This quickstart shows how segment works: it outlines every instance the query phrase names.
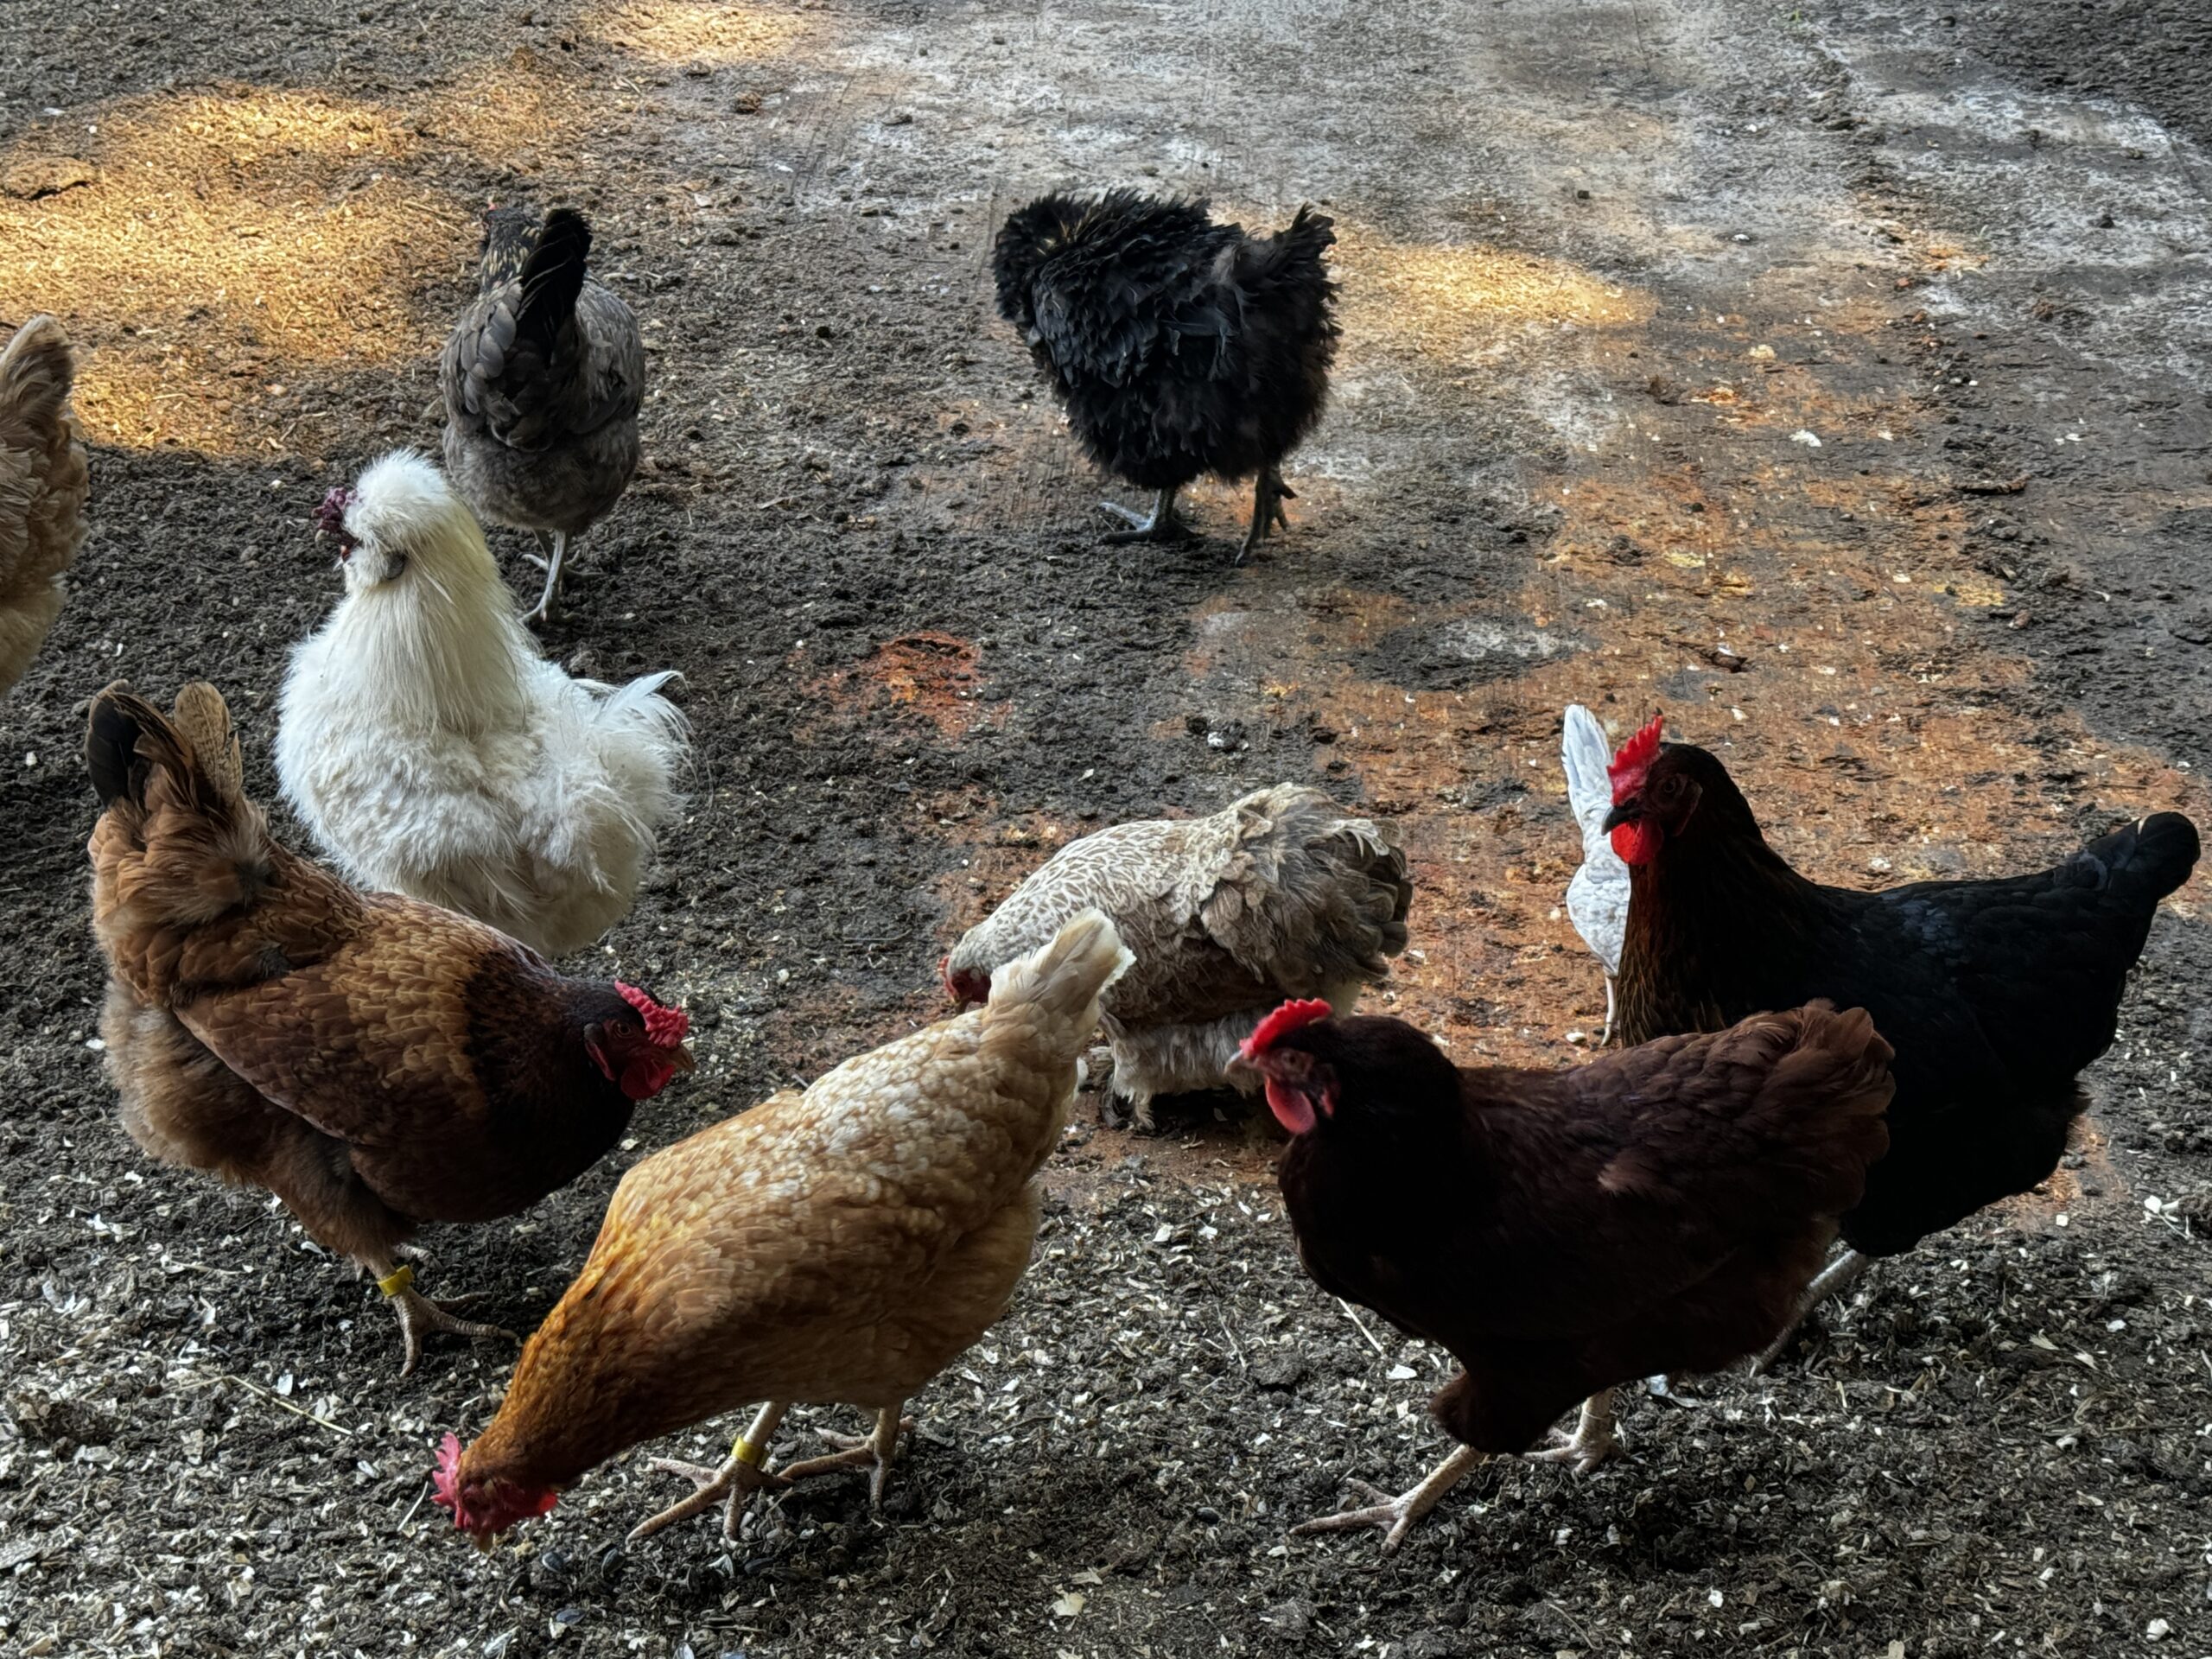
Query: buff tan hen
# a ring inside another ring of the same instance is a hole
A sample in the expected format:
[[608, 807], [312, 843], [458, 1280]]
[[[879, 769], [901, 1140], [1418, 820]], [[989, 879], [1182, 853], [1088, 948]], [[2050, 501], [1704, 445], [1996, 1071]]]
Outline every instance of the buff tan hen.
[[[1004, 1311], [1028, 1263], [1041, 1210], [1037, 1173], [1058, 1140], [1103, 991], [1131, 961], [1108, 919], [1094, 911], [1075, 918], [1036, 952], [999, 970], [985, 1006], [895, 1040], [645, 1160], [623, 1179], [584, 1268], [526, 1347], [498, 1416], [467, 1450], [448, 1435], [435, 1479], [438, 1502], [480, 1542], [552, 1506], [561, 1489], [624, 1450], [752, 1403], [760, 1408], [720, 1469], [662, 1463], [697, 1483], [696, 1493], [635, 1529], [633, 1540], [728, 1499], [724, 1531], [733, 1539], [750, 1494], [840, 1467], [869, 1467], [879, 1497], [910, 1396], [972, 1344]], [[874, 1416], [874, 1433], [830, 1454], [766, 1472], [768, 1442], [793, 1402], [854, 1403]]]

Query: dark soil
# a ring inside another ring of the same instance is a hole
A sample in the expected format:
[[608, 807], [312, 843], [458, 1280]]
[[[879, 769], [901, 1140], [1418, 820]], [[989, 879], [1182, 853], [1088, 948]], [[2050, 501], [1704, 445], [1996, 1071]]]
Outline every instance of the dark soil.
[[[737, 1550], [702, 1522], [624, 1552], [624, 1531], [670, 1494], [636, 1458], [597, 1472], [494, 1555], [471, 1554], [425, 1500], [431, 1444], [487, 1420], [512, 1354], [443, 1341], [404, 1384], [391, 1318], [270, 1202], [144, 1162], [118, 1128], [92, 1039], [101, 981], [84, 913], [83, 702], [118, 675], [161, 696], [201, 675], [230, 694], [262, 791], [284, 655], [335, 593], [308, 516], [324, 491], [385, 446], [436, 443], [433, 350], [471, 284], [472, 214], [488, 198], [582, 202], [652, 344], [647, 474], [582, 548], [570, 613], [548, 648], [601, 677], [677, 666], [700, 745], [695, 800], [610, 961], [697, 1014], [702, 1062], [608, 1164], [513, 1224], [431, 1233], [423, 1282], [525, 1328], [556, 1299], [630, 1160], [939, 1011], [931, 966], [946, 942], [1063, 839], [1116, 817], [1213, 807], [1260, 783], [1309, 777], [1400, 824], [1421, 881], [1414, 948], [1387, 1001], [1470, 1052], [1560, 1065], [1603, 1015], [1599, 976], [1556, 907], [1579, 853], [1556, 766], [1557, 709], [1570, 697], [1719, 745], [1789, 856], [1826, 878], [1874, 882], [2028, 868], [2123, 817], [2171, 804], [2205, 816], [2208, 267], [2204, 76], [2183, 8], [1961, 5], [1953, 22], [1865, 0], [1778, 14], [1738, 2], [1161, 10], [1090, 0], [1022, 15], [978, 4], [271, 6], [111, 14], [24, 0], [0, 50], [0, 185], [36, 157], [85, 162], [90, 183], [0, 195], [0, 315], [53, 308], [83, 341], [98, 521], [41, 662], [0, 710], [5, 1122], [0, 1122], [0, 1653], [582, 1655], [1751, 1653], [2212, 1652], [2208, 1027], [2202, 877], [2159, 918], [2080, 1147], [2050, 1189], [1885, 1266], [1768, 1379], [1716, 1378], [1629, 1403], [1629, 1457], [1586, 1478], [1520, 1464], [1483, 1471], [1387, 1560], [1370, 1538], [1287, 1539], [1357, 1477], [1408, 1484], [1445, 1447], [1421, 1410], [1440, 1357], [1344, 1313], [1299, 1274], [1257, 1127], [1196, 1102], [1155, 1141], [1094, 1128], [1080, 1105], [1036, 1266], [1007, 1322], [918, 1402], [923, 1434], [874, 1517], [855, 1477], [765, 1504]], [[1332, 415], [1291, 468], [1295, 527], [1239, 570], [1234, 492], [1198, 491], [1195, 546], [1102, 550], [1092, 478], [988, 305], [983, 268], [997, 217], [1036, 188], [1111, 178], [1205, 192], [1251, 223], [1317, 199], [1338, 217], [1347, 335]]]

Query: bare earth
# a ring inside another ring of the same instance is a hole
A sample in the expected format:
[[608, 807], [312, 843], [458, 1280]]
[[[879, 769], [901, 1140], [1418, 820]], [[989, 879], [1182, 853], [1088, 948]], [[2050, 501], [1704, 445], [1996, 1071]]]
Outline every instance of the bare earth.
[[[2146, 809], [2207, 810], [2212, 410], [2212, 35], [2193, 0], [1963, 0], [1948, 15], [1896, 0], [1214, 3], [389, 4], [19, 4], [0, 44], [0, 318], [54, 309], [80, 340], [99, 520], [46, 656], [0, 712], [5, 1122], [0, 1122], [0, 1655], [1011, 1656], [1793, 1654], [2212, 1653], [2212, 1216], [2203, 877], [2158, 922], [2082, 1146], [2049, 1190], [1885, 1267], [1768, 1379], [1711, 1378], [1628, 1406], [1629, 1457], [1588, 1478], [1510, 1464], [1479, 1472], [1389, 1560], [1369, 1538], [1285, 1539], [1356, 1477], [1408, 1484], [1444, 1447], [1421, 1408], [1447, 1363], [1321, 1297], [1299, 1274], [1268, 1171], [1273, 1142], [1230, 1102], [1167, 1108], [1166, 1139], [1129, 1141], [1079, 1103], [1036, 1268], [1006, 1324], [918, 1402], [923, 1435], [874, 1517], [855, 1475], [764, 1505], [738, 1549], [700, 1522], [623, 1551], [623, 1531], [672, 1494], [635, 1459], [598, 1472], [493, 1555], [470, 1553], [424, 1499], [433, 1440], [487, 1420], [512, 1353], [444, 1341], [404, 1386], [389, 1314], [268, 1202], [143, 1163], [119, 1131], [99, 1067], [81, 849], [92, 805], [76, 758], [85, 698], [117, 675], [162, 696], [196, 674], [231, 693], [262, 789], [283, 655], [337, 591], [308, 518], [324, 490], [385, 447], [437, 442], [434, 348], [472, 283], [474, 213], [490, 199], [582, 204], [652, 345], [647, 475], [582, 550], [556, 652], [601, 677], [677, 666], [702, 745], [693, 809], [607, 961], [698, 1014], [702, 1061], [607, 1166], [512, 1224], [432, 1232], [423, 1282], [525, 1328], [557, 1297], [629, 1160], [940, 1011], [930, 968], [945, 944], [1058, 842], [1093, 825], [1310, 777], [1400, 824], [1422, 887], [1394, 1005], [1470, 1053], [1566, 1065], [1602, 1015], [1600, 978], [1556, 906], [1579, 853], [1556, 763], [1559, 705], [1580, 698], [1624, 730], [1652, 712], [1724, 753], [1789, 856], [1812, 874], [1864, 884], [2028, 868]], [[1095, 480], [987, 302], [988, 244], [1001, 213], [1040, 188], [1113, 180], [1191, 191], [1262, 226], [1315, 200], [1338, 218], [1346, 340], [1332, 416], [1292, 467], [1294, 531], [1232, 570], [1240, 496], [1201, 489], [1195, 547], [1100, 550]], [[658, 1450], [712, 1457], [731, 1425]]]

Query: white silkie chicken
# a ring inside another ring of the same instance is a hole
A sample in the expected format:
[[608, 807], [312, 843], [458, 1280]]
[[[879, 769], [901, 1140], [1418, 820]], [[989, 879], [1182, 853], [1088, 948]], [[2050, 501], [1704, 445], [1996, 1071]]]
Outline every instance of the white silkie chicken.
[[648, 674], [620, 689], [569, 676], [543, 658], [519, 621], [476, 520], [431, 462], [409, 450], [385, 456], [324, 500], [317, 520], [337, 541], [346, 593], [321, 629], [296, 647], [284, 687], [275, 760], [284, 792], [325, 851], [358, 884], [404, 893], [481, 919], [550, 957], [591, 944], [629, 911], [659, 830], [677, 809], [677, 779], [689, 755], [684, 717], [659, 692], [674, 673]]
[[1565, 711], [1561, 753], [1570, 804], [1580, 830], [1585, 861], [1569, 883], [1566, 902], [1570, 920], [1604, 969], [1607, 1003], [1604, 1042], [1610, 1042], [1615, 1014], [1615, 981], [1622, 955], [1630, 896], [1629, 868], [1614, 850], [1604, 825], [1614, 803], [1609, 769], [1613, 752], [1601, 722], [1581, 705], [1568, 705]]

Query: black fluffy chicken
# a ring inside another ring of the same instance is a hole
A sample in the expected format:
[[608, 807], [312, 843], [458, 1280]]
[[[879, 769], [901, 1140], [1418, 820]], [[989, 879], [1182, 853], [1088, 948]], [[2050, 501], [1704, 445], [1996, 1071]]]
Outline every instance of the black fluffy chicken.
[[638, 322], [623, 300], [587, 274], [592, 237], [588, 221], [573, 209], [554, 209], [538, 225], [526, 211], [509, 207], [488, 214], [477, 299], [454, 328], [442, 357], [441, 381], [447, 413], [443, 448], [448, 470], [459, 493], [481, 518], [536, 532], [546, 555], [547, 582], [531, 620], [549, 620], [558, 598], [568, 546], [610, 510], [625, 491], [641, 458], [638, 416], [644, 392], [645, 356]]
[[1630, 898], [1618, 982], [1619, 1041], [1633, 1045], [1676, 1033], [1719, 1030], [1756, 1011], [1823, 998], [1866, 1009], [1896, 1051], [1889, 1153], [1868, 1176], [1864, 1200], [1842, 1219], [1842, 1236], [1853, 1250], [1816, 1281], [1807, 1306], [1857, 1275], [1866, 1258], [1899, 1255], [1990, 1204], [2029, 1191], [2051, 1175], [2085, 1102], [2076, 1078], [2114, 1040], [2118, 1004], [2159, 902], [2188, 879], [2199, 855], [2199, 835], [2188, 817], [2167, 811], [2112, 831], [2051, 869], [2009, 878], [1917, 883], [1876, 893], [1819, 885], [1799, 874], [1767, 845], [1746, 800], [1717, 757], [1696, 746], [1662, 742], [1656, 720], [1623, 747], [1611, 766], [1615, 804], [1605, 825], [1630, 873]]
[[1250, 524], [1238, 561], [1286, 518], [1281, 501], [1294, 495], [1280, 476], [1280, 463], [1319, 419], [1338, 332], [1332, 315], [1335, 290], [1324, 257], [1335, 240], [1331, 219], [1302, 207], [1287, 229], [1262, 238], [1209, 219], [1204, 201], [1157, 200], [1127, 189], [1092, 196], [1046, 195], [1012, 213], [997, 238], [994, 264], [1000, 313], [1020, 329], [1088, 453], [1105, 469], [1157, 494], [1149, 516], [1102, 504], [1133, 527], [1109, 536], [1109, 542], [1180, 540], [1192, 533], [1173, 512], [1176, 494], [1201, 474], [1255, 479]]

